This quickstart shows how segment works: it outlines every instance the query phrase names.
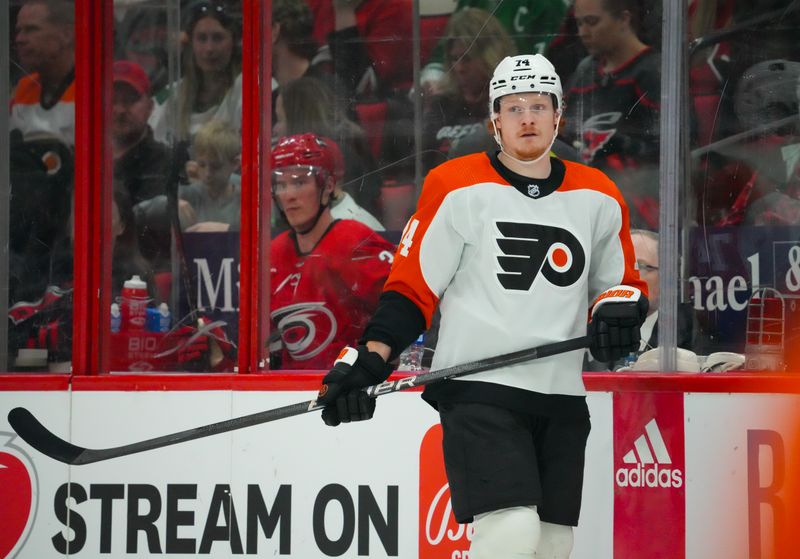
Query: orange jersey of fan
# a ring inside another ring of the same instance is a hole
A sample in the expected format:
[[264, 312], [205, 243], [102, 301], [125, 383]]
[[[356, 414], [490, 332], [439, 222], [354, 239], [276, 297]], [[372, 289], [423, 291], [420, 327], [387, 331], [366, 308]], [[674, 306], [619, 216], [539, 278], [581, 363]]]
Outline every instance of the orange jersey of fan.
[[[492, 155], [481, 153], [454, 159], [433, 169], [426, 178], [416, 211], [406, 225], [384, 291], [397, 291], [412, 301], [422, 312], [428, 325], [438, 304], [442, 316], [432, 368], [436, 369], [585, 335], [590, 304], [604, 289], [621, 284], [637, 287], [647, 294], [646, 284], [639, 278], [629, 231], [628, 210], [615, 184], [602, 172], [580, 164], [551, 158], [552, 172], [548, 179], [530, 179], [509, 171]], [[456, 382], [485, 381], [546, 394], [585, 395], [581, 375], [583, 352], [572, 352], [486, 372]]]

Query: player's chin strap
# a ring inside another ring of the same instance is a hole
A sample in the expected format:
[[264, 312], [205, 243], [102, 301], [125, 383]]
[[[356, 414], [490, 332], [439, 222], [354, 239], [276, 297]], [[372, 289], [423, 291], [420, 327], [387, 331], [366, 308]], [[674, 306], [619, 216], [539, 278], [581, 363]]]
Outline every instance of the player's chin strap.
[[539, 156], [531, 160], [521, 160], [509, 154], [504, 148], [501, 137], [496, 127], [494, 116], [491, 121], [494, 131], [494, 139], [500, 147], [500, 151], [507, 157], [516, 162], [523, 165], [532, 165], [549, 155], [556, 139], [561, 115], [560, 110], [557, 117], [553, 136], [549, 145]]

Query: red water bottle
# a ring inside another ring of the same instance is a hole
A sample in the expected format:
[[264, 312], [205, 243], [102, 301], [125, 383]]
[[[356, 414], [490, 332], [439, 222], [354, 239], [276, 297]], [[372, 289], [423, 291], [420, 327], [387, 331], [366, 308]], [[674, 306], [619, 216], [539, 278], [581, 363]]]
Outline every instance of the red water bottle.
[[121, 314], [123, 329], [128, 330], [145, 330], [147, 306], [149, 299], [147, 285], [137, 274], [128, 280], [124, 282], [123, 288], [121, 294]]

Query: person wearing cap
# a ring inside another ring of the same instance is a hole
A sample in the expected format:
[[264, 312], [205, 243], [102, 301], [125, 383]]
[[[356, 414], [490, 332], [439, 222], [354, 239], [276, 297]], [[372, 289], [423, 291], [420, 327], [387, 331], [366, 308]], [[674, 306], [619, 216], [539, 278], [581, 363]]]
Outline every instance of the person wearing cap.
[[[561, 82], [552, 64], [540, 54], [505, 57], [494, 70], [489, 87], [489, 111], [497, 149], [457, 158], [435, 167], [427, 174], [418, 204], [403, 233], [377, 308], [356, 346], [344, 348], [324, 379], [316, 402], [325, 406], [321, 416], [328, 426], [371, 418], [376, 404], [362, 388], [385, 381], [397, 356], [430, 326], [435, 310], [442, 315], [431, 369], [443, 369], [555, 342], [584, 337], [594, 358], [608, 362], [639, 348], [639, 327], [647, 312], [647, 286], [637, 273], [626, 204], [613, 182], [599, 170], [551, 155], [563, 107]], [[586, 441], [591, 428], [582, 373], [584, 351], [567, 351], [517, 365], [498, 365], [488, 371], [426, 385], [422, 398], [438, 410], [443, 430], [443, 448], [453, 513], [459, 523], [473, 522], [470, 559], [566, 559], [570, 554], [580, 511]]]
[[327, 367], [343, 345], [354, 343], [376, 306], [381, 289], [390, 269], [394, 246], [361, 222], [348, 219], [335, 219], [331, 213], [331, 202], [335, 189], [336, 159], [327, 139], [309, 133], [281, 138], [271, 152], [272, 194], [275, 204], [291, 228], [273, 239], [270, 249], [271, 281], [270, 316], [277, 343], [271, 348], [270, 369], [318, 369]]
[[166, 181], [169, 174], [170, 152], [167, 146], [155, 140], [148, 122], [154, 104], [151, 95], [150, 80], [142, 67], [132, 61], [118, 60], [113, 63], [112, 72], [113, 88], [111, 124], [112, 150], [114, 165], [114, 177], [128, 192], [134, 204], [141, 202], [166, 192]]

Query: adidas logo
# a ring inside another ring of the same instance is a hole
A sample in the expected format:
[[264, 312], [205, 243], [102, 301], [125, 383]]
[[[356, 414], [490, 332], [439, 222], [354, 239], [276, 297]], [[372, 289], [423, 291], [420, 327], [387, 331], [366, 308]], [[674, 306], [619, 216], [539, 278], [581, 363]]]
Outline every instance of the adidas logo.
[[669, 467], [672, 462], [655, 418], [652, 418], [645, 427], [645, 432], [637, 438], [632, 449], [623, 456], [623, 463], [631, 465], [620, 467], [615, 474], [615, 480], [618, 487], [649, 487], [678, 488], [683, 486], [683, 474], [681, 470]]

